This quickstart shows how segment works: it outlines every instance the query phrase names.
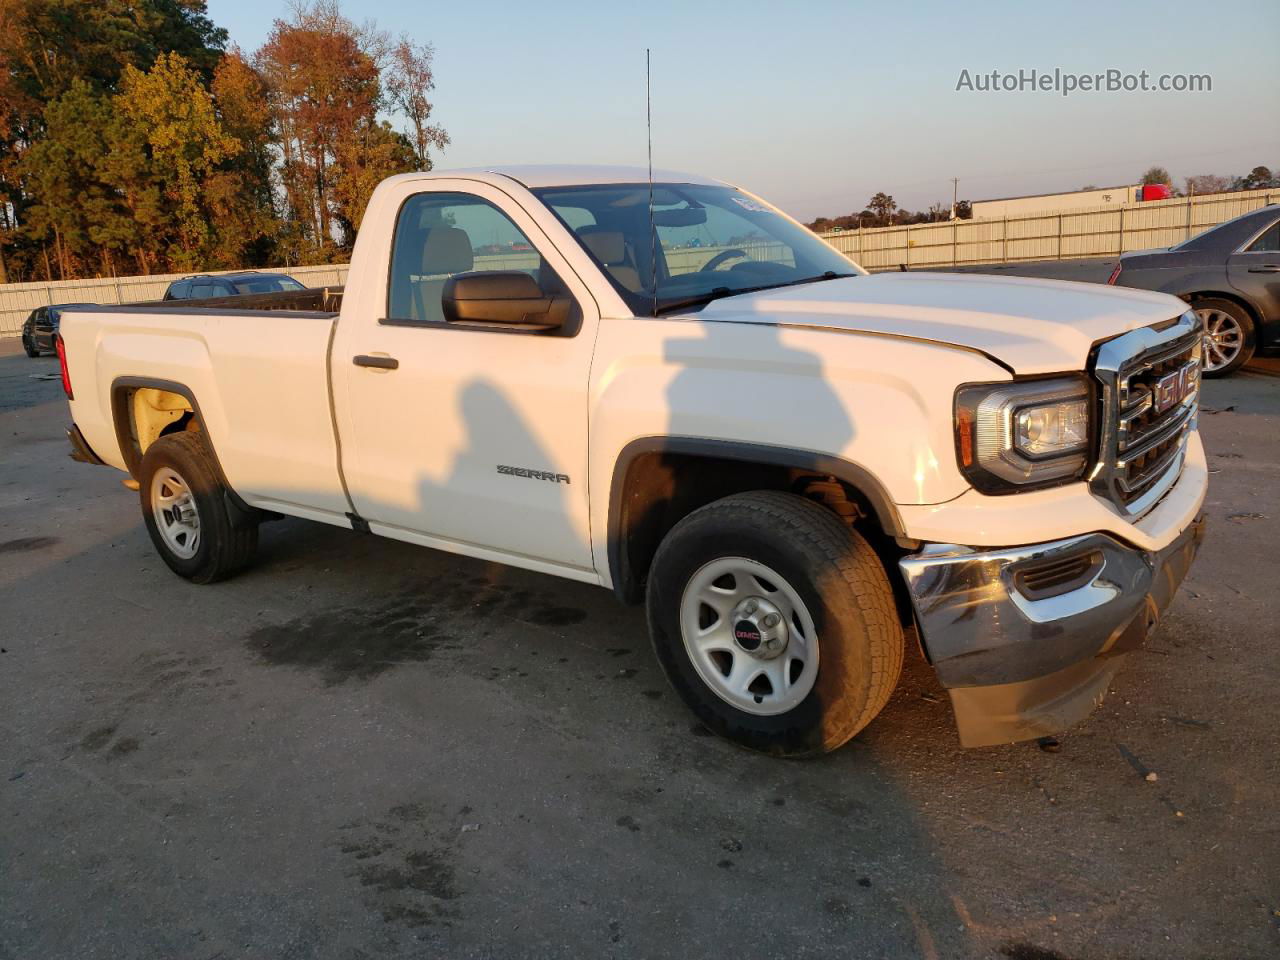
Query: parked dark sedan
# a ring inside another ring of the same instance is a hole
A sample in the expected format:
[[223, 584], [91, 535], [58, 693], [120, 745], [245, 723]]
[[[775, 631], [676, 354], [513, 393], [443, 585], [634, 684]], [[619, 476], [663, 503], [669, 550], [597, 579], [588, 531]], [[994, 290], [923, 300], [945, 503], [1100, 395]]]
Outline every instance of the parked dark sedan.
[[1280, 205], [1273, 204], [1232, 219], [1169, 249], [1124, 254], [1107, 282], [1174, 294], [1191, 304], [1205, 326], [1203, 373], [1207, 376], [1226, 376], [1245, 364], [1256, 350], [1264, 352], [1280, 351]]
[[216, 275], [200, 275], [183, 278], [170, 284], [164, 295], [163, 300], [204, 299], [239, 295], [290, 292], [307, 289], [303, 284], [286, 274], [250, 271]]
[[68, 307], [89, 306], [93, 304], [75, 303], [44, 306], [32, 311], [24, 322], [21, 333], [23, 346], [28, 357], [38, 357], [44, 351], [55, 352], [54, 337], [58, 330], [62, 311]]

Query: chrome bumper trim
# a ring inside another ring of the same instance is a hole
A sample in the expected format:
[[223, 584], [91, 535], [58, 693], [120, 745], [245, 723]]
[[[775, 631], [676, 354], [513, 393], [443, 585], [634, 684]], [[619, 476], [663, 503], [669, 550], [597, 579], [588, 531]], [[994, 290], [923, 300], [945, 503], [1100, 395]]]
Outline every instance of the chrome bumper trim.
[[[900, 561], [924, 647], [944, 687], [965, 691], [952, 696], [964, 745], [997, 742], [1044, 734], [1046, 723], [1060, 727], [1086, 716], [1100, 697], [1094, 675], [1111, 674], [1114, 656], [1140, 644], [1169, 603], [1191, 564], [1204, 534], [1202, 514], [1158, 554], [1141, 551], [1102, 532], [1052, 542], [998, 550], [981, 550], [955, 545], [933, 545]], [[1018, 591], [1014, 575], [1028, 564], [1063, 559], [1097, 550], [1104, 560], [1085, 582], [1057, 595], [1034, 601]], [[1043, 714], [1048, 703], [1054, 704], [1050, 721]], [[984, 713], [983, 702], [1002, 719]], [[1020, 728], [1016, 717], [1023, 716], [1027, 723]]]

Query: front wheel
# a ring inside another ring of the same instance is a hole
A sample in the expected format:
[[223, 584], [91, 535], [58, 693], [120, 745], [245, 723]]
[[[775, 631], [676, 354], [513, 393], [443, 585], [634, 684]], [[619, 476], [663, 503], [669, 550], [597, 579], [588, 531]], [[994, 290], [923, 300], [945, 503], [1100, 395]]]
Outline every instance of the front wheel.
[[1229, 300], [1205, 298], [1194, 302], [1194, 311], [1201, 321], [1204, 330], [1203, 347], [1203, 375], [1208, 378], [1228, 376], [1249, 361], [1254, 352], [1254, 326], [1251, 318], [1243, 308]]
[[200, 584], [211, 583], [234, 574], [249, 563], [257, 547], [258, 529], [256, 522], [233, 518], [207, 446], [198, 432], [182, 432], [160, 437], [145, 451], [138, 479], [142, 511], [149, 534], [162, 559], [178, 575]]
[[826, 509], [797, 495], [761, 491], [724, 498], [689, 514], [668, 533], [654, 559], [647, 592], [648, 620], [656, 653], [672, 685], [696, 716], [712, 731], [743, 746], [783, 757], [833, 751], [869, 724], [886, 704], [902, 670], [904, 643], [891, 588], [882, 564], [866, 540]]
[[26, 355], [30, 358], [34, 358], [40, 356], [40, 352], [29, 334], [23, 332], [22, 339], [22, 344]]

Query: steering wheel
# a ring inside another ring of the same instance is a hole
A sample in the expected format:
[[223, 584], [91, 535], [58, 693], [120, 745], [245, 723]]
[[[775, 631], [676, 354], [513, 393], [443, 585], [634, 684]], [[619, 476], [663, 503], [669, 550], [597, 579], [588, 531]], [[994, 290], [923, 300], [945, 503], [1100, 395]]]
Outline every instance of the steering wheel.
[[713, 271], [720, 265], [728, 260], [736, 257], [746, 259], [747, 255], [743, 250], [736, 248], [730, 248], [722, 251], [711, 258], [698, 272], [709, 272]]

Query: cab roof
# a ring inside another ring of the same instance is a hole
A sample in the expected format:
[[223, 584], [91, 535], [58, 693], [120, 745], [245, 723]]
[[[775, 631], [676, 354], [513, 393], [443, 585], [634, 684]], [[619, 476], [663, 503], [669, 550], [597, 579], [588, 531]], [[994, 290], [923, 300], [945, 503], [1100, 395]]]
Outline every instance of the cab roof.
[[[424, 175], [432, 178], [483, 173], [508, 177], [531, 189], [564, 186], [648, 183], [649, 169], [641, 166], [607, 165], [549, 165], [499, 165], [446, 170], [434, 170]], [[654, 168], [653, 175], [654, 182], [714, 185], [723, 185], [723, 181], [678, 171]]]

